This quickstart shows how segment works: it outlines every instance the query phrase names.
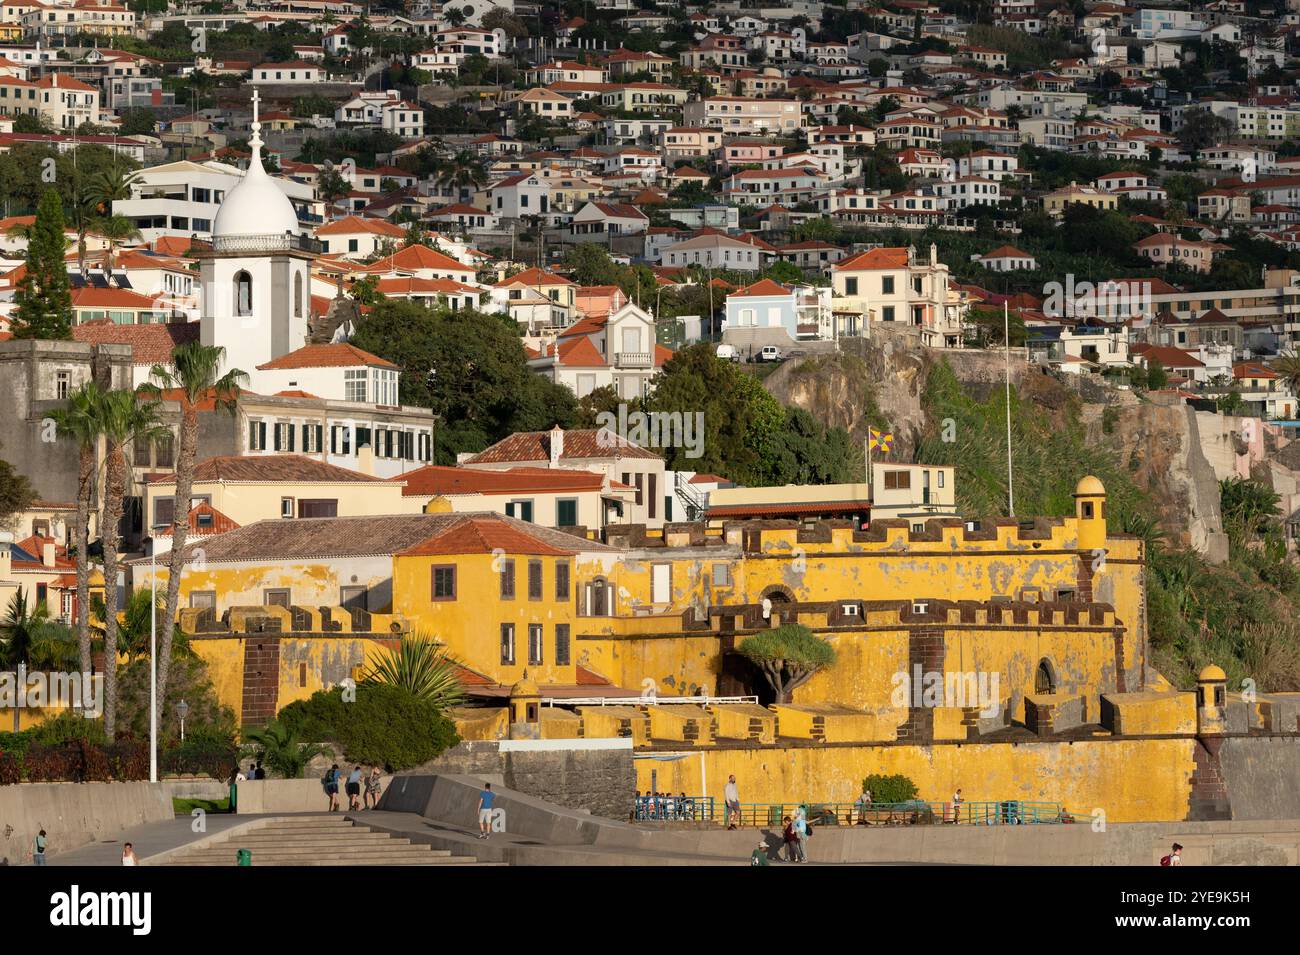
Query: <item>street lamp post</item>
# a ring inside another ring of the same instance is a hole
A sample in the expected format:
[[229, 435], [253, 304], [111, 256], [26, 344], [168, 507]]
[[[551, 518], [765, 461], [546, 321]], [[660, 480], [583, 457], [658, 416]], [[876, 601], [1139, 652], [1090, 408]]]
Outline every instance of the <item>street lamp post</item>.
[[185, 736], [185, 719], [189, 710], [189, 705], [182, 698], [176, 706], [176, 710], [180, 723], [180, 739], [183, 743]]

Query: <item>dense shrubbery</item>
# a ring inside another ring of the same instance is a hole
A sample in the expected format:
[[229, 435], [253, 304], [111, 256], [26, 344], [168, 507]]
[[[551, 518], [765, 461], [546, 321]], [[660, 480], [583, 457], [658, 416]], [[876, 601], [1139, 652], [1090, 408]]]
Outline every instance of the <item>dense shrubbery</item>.
[[[0, 785], [27, 782], [141, 780], [148, 778], [149, 758], [147, 741], [125, 738], [111, 745], [105, 742], [102, 720], [87, 719], [77, 713], [63, 713], [27, 730], [15, 733], [0, 733]], [[221, 779], [225, 778], [236, 761], [237, 750], [231, 732], [198, 725], [184, 743], [159, 754], [162, 773], [206, 774]]]
[[397, 771], [415, 766], [432, 759], [459, 741], [454, 724], [433, 705], [416, 697], [402, 687], [363, 684], [356, 689], [355, 702], [345, 702], [341, 688], [318, 692], [308, 699], [290, 704], [280, 711], [278, 720], [300, 739], [338, 744], [349, 762], [381, 765], [389, 771]]
[[918, 791], [916, 785], [906, 776], [899, 774], [891, 775], [873, 774], [863, 779], [863, 791], [871, 791], [873, 804], [895, 804], [905, 802], [916, 798]]

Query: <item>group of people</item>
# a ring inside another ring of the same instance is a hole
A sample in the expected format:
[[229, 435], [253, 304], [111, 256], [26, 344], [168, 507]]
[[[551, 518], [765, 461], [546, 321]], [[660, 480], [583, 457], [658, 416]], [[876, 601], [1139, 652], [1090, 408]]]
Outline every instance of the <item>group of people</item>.
[[[346, 777], [343, 783], [348, 800], [348, 811], [356, 811], [376, 808], [380, 797], [381, 770], [377, 765], [372, 767], [368, 775], [364, 774], [361, 765], [355, 765]], [[322, 785], [329, 801], [329, 812], [339, 811], [338, 801], [340, 781], [343, 777], [338, 764], [333, 764], [322, 777]], [[364, 787], [364, 807], [362, 804]]]
[[637, 791], [634, 802], [633, 819], [638, 821], [647, 820], [688, 820], [696, 818], [696, 800], [683, 792], [675, 796], [671, 793], [651, 792], [642, 793]]

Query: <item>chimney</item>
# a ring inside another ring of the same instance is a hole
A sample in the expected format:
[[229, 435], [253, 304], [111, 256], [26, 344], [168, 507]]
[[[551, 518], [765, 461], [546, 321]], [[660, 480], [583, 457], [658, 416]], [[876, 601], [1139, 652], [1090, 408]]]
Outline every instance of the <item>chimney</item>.
[[12, 557], [11, 547], [13, 540], [13, 534], [9, 532], [0, 531], [0, 582], [5, 582], [10, 577]]
[[549, 454], [549, 466], [552, 468], [559, 468], [564, 448], [564, 430], [557, 425], [550, 431]]
[[53, 540], [45, 540], [42, 545], [42, 562], [44, 567], [51, 568], [55, 567], [56, 557], [56, 546]]
[[374, 476], [375, 471], [373, 448], [368, 444], [357, 447], [357, 470], [365, 474]]

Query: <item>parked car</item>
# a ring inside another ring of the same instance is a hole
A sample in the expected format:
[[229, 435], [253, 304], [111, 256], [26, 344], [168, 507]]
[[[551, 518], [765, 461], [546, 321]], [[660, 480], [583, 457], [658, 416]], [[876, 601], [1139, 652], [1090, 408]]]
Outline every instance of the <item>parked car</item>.
[[779, 361], [782, 360], [782, 354], [779, 346], [769, 345], [763, 347], [758, 360], [765, 362]]
[[719, 359], [738, 363], [742, 360], [741, 356], [735, 346], [726, 343], [717, 345], [716, 351], [716, 355]]

